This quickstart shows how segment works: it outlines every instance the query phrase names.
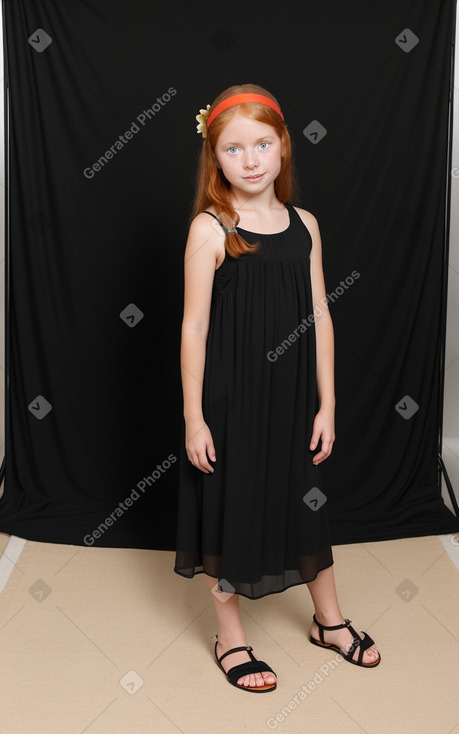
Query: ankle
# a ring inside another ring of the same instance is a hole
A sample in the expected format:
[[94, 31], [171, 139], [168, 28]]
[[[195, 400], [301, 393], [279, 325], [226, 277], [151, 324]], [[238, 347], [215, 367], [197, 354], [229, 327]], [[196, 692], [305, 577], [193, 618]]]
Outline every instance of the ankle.
[[225, 648], [243, 646], [248, 646], [246, 635], [244, 631], [227, 630], [223, 630], [218, 632], [218, 645], [220, 649]]
[[315, 618], [321, 625], [326, 626], [333, 626], [337, 625], [344, 624], [345, 620], [339, 611], [331, 613], [326, 613], [318, 611], [315, 611]]

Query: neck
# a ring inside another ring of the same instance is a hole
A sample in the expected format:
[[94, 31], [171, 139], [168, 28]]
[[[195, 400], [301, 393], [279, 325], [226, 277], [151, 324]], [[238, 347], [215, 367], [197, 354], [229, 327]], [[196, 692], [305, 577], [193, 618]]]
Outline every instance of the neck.
[[279, 207], [280, 203], [275, 194], [273, 185], [267, 189], [259, 193], [249, 194], [232, 186], [232, 201], [234, 209], [238, 212], [244, 211], [249, 212], [249, 211], [263, 214]]

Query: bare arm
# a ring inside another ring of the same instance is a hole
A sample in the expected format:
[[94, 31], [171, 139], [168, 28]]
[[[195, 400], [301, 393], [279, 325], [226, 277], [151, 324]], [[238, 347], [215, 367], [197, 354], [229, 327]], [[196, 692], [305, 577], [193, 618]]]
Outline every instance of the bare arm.
[[188, 457], [193, 464], [207, 473], [213, 470], [207, 459], [207, 454], [215, 458], [215, 450], [210, 432], [204, 421], [202, 409], [202, 392], [208, 331], [209, 326], [211, 297], [218, 252], [222, 247], [223, 231], [219, 233], [211, 224], [211, 216], [201, 213], [193, 221], [190, 227], [184, 258], [184, 279], [185, 283], [184, 302], [184, 310], [181, 335], [181, 373], [183, 396], [183, 410], [186, 427], [186, 445]]
[[313, 302], [317, 314], [315, 322], [317, 355], [317, 379], [320, 407], [328, 407], [334, 409], [335, 405], [334, 382], [334, 336], [333, 325], [327, 303], [322, 261], [322, 250], [320, 232], [316, 218], [310, 214], [311, 220], [310, 231], [313, 243], [310, 257], [311, 263], [311, 278]]
[[298, 212], [310, 232], [312, 241], [312, 247], [310, 255], [310, 268], [313, 304], [316, 316], [315, 322], [316, 344], [317, 386], [320, 404], [320, 408], [315, 420], [310, 449], [314, 450], [317, 446], [320, 438], [322, 443], [320, 452], [313, 457], [313, 463], [318, 464], [330, 455], [335, 438], [334, 427], [335, 396], [334, 385], [334, 335], [333, 326], [327, 303], [322, 261], [322, 247], [319, 227], [316, 218], [308, 212], [299, 208]]

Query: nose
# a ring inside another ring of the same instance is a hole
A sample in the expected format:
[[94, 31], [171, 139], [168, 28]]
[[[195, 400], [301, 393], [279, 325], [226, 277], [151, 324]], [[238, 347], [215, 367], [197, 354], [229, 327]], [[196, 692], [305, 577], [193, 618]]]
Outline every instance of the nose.
[[259, 162], [255, 151], [247, 150], [245, 154], [244, 163], [244, 167], [249, 170], [259, 167]]

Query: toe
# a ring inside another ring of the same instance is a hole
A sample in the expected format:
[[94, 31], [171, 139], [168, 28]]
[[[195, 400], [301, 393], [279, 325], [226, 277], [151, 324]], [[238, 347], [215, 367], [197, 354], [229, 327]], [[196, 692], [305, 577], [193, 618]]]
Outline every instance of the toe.
[[379, 657], [379, 652], [377, 649], [375, 645], [374, 645], [370, 647], [368, 651], [373, 661], [377, 660]]
[[379, 653], [376, 647], [374, 645], [364, 651], [364, 654], [362, 660], [363, 663], [369, 664], [373, 663], [377, 661], [379, 657]]
[[262, 687], [265, 685], [273, 685], [276, 681], [275, 677], [272, 673], [266, 672], [261, 673], [257, 673], [244, 676], [238, 679], [237, 683], [238, 685], [253, 688]]

